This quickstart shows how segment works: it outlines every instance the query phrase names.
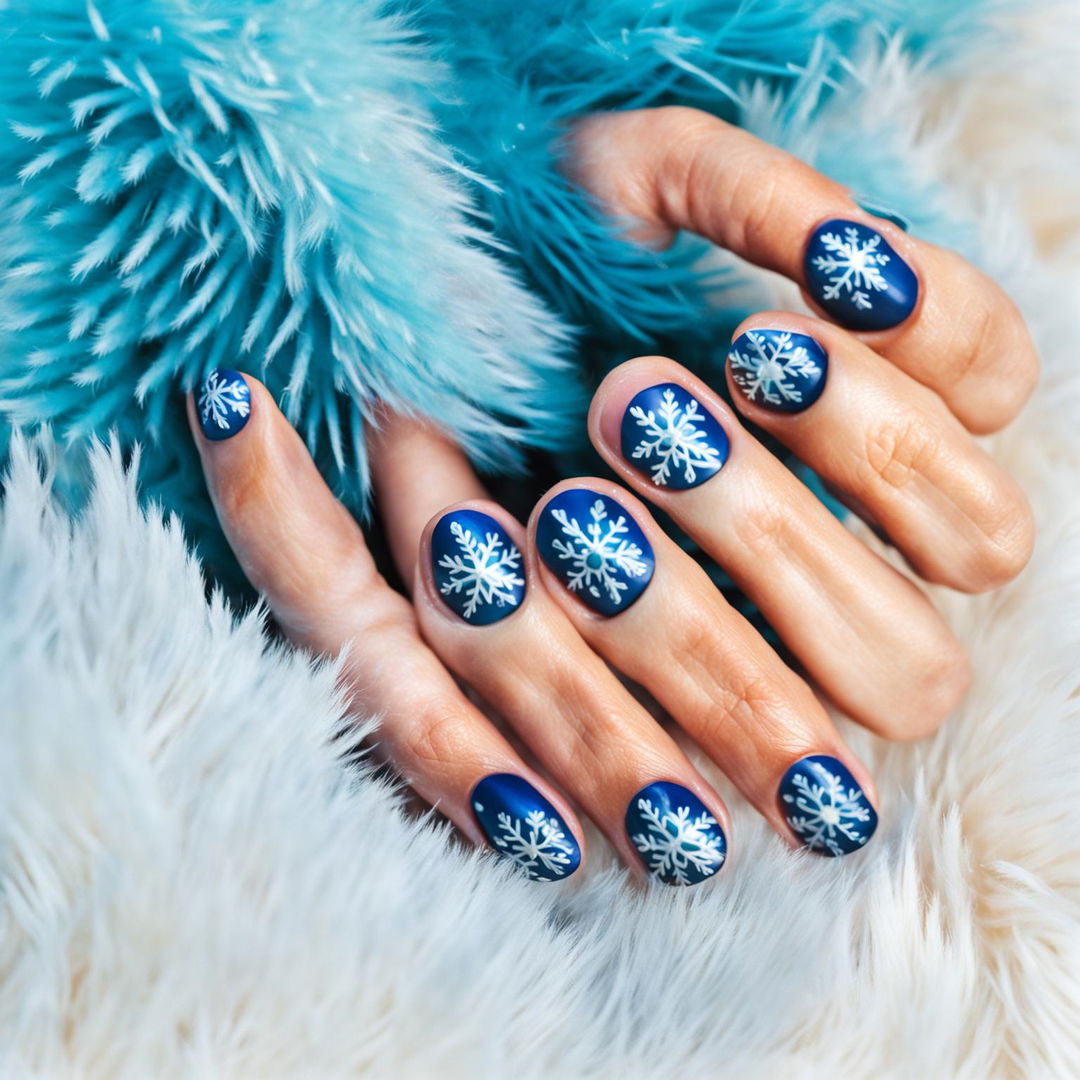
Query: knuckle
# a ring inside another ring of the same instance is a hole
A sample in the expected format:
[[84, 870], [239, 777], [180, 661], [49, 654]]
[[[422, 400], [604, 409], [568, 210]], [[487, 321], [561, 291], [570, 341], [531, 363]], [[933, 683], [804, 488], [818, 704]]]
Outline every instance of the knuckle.
[[767, 500], [760, 500], [752, 507], [746, 508], [736, 516], [735, 529], [740, 543], [753, 555], [759, 558], [773, 557], [789, 548], [792, 527], [791, 512], [783, 499], [774, 498]]
[[466, 741], [466, 725], [460, 709], [451, 701], [442, 701], [429, 706], [417, 723], [411, 725], [401, 738], [405, 753], [412, 762], [442, 764], [451, 763], [461, 757]]
[[1033, 520], [1029, 506], [1018, 490], [1012, 489], [1006, 492], [997, 492], [989, 498], [984, 520], [980, 525], [972, 559], [973, 563], [974, 591], [987, 591], [1001, 586], [1017, 577], [1027, 564], [1033, 551], [1035, 535]]
[[926, 424], [916, 415], [888, 419], [870, 427], [866, 434], [863, 458], [870, 485], [897, 491], [907, 488], [923, 470], [928, 459], [937, 449], [937, 440]]

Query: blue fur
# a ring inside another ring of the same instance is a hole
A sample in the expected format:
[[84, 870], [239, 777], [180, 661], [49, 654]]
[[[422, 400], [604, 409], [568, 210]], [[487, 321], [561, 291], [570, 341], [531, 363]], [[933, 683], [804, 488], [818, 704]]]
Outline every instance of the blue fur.
[[[870, 28], [883, 35], [903, 31], [912, 55], [944, 58], [995, 4], [988, 0], [480, 0], [137, 0], [16, 0], [1, 11], [0, 87], [9, 124], [0, 134], [0, 260], [0, 412], [10, 425], [51, 425], [74, 441], [116, 427], [124, 443], [144, 442], [143, 483], [207, 537], [209, 517], [178, 394], [215, 365], [242, 368], [266, 380], [349, 505], [361, 509], [367, 485], [362, 428], [377, 419], [376, 402], [432, 418], [459, 438], [480, 466], [500, 473], [520, 466], [522, 447], [580, 448], [584, 442], [580, 369], [599, 369], [653, 346], [705, 367], [716, 339], [743, 311], [714, 299], [724, 281], [698, 272], [702, 243], [687, 239], [659, 256], [629, 245], [560, 174], [560, 136], [571, 118], [589, 110], [682, 102], [740, 122], [751, 83], [763, 82], [776, 101], [769, 137], [792, 140], [832, 94], [849, 91], [848, 61]], [[840, 179], [895, 205], [932, 234], [935, 225], [884, 142], [862, 171], [837, 154]]]

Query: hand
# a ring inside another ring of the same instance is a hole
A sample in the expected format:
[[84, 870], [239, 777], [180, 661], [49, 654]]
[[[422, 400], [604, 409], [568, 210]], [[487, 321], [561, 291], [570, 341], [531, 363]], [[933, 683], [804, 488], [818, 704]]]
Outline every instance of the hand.
[[[723, 803], [668, 732], [610, 670], [609, 664], [644, 686], [783, 836], [833, 855], [859, 849], [877, 824], [873, 787], [812, 691], [722, 599], [700, 568], [655, 525], [644, 505], [618, 485], [600, 479], [566, 480], [540, 502], [526, 530], [490, 501], [460, 452], [420, 422], [391, 417], [371, 445], [376, 492], [394, 556], [415, 597], [413, 608], [378, 576], [359, 529], [327, 490], [300, 441], [257, 381], [226, 375], [233, 390], [202, 392], [194, 425], [218, 513], [243, 565], [294, 641], [332, 655], [352, 642], [343, 676], [351, 694], [383, 718], [383, 747], [413, 787], [477, 842], [487, 838], [539, 880], [565, 879], [581, 861], [582, 830], [568, 803], [462, 693], [443, 663], [506, 720], [534, 758], [600, 827], [626, 860], [671, 883], [691, 884], [712, 876], [724, 863], [731, 826]], [[1031, 523], [1023, 496], [966, 434], [998, 427], [1018, 409], [1034, 380], [1034, 353], [1017, 312], [994, 286], [963, 261], [857, 209], [842, 190], [803, 165], [728, 125], [685, 109], [592, 117], [576, 133], [580, 177], [616, 211], [635, 214], [650, 242], [688, 226], [800, 282], [839, 318], [864, 320], [881, 292], [896, 324], [852, 333], [824, 320], [781, 313], [754, 316], [737, 333], [728, 374], [738, 409], [787, 444], [881, 527], [924, 577], [970, 591], [994, 587], [1021, 570], [1031, 547]], [[627, 484], [666, 511], [722, 565], [763, 611], [824, 695], [873, 730], [894, 739], [926, 735], [955, 706], [967, 683], [966, 661], [955, 639], [921, 592], [842, 527], [740, 424], [735, 412], [691, 374], [664, 358], [643, 358], [622, 366], [603, 382], [589, 417], [592, 442]], [[865, 251], [891, 255], [860, 305], [801, 256], [819, 223], [849, 221]], [[662, 427], [680, 421], [695, 453], [669, 454]], [[469, 572], [478, 556], [484, 569], [477, 592]], [[215, 422], [213, 400], [223, 400], [225, 430]]]

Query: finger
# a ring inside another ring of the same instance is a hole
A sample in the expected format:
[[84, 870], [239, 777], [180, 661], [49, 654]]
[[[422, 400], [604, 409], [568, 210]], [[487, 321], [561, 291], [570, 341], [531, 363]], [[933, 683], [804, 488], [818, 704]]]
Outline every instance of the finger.
[[423, 634], [443, 660], [503, 716], [552, 777], [598, 825], [624, 859], [669, 885], [692, 885], [711, 878], [725, 864], [730, 826], [726, 808], [671, 737], [627, 690], [583, 640], [565, 614], [542, 588], [535, 587], [535, 570], [523, 564], [524, 529], [494, 503], [473, 501], [438, 514], [423, 534], [414, 600]]
[[995, 588], [1014, 578], [1028, 561], [1033, 547], [1033, 520], [1022, 491], [973, 440], [936, 395], [898, 371], [850, 334], [821, 320], [775, 312], [756, 315], [739, 326], [729, 355], [727, 373], [734, 403], [746, 417], [775, 436], [838, 491], [846, 494], [884, 530], [923, 578], [971, 593]]
[[[968, 685], [967, 662], [961, 647], [923, 594], [908, 580], [847, 531], [806, 487], [739, 424], [732, 409], [705, 385], [669, 359], [650, 357], [627, 362], [607, 377], [593, 398], [589, 423], [593, 445], [626, 482], [668, 513], [734, 580], [753, 601], [812, 678], [845, 713], [888, 738], [917, 738], [934, 730], [957, 703]], [[669, 476], [658, 472], [669, 461]]]
[[863, 335], [884, 357], [941, 395], [955, 415], [973, 432], [995, 431], [1015, 416], [1034, 388], [1039, 364], [1034, 346], [1016, 307], [992, 281], [956, 254], [910, 236], [891, 222], [860, 209], [845, 189], [786, 153], [723, 121], [696, 110], [675, 107], [594, 115], [577, 126], [573, 141], [578, 179], [610, 207], [645, 223], [637, 238], [650, 242], [664, 241], [679, 229], [691, 229], [754, 263], [782, 273], [802, 286], [809, 301], [826, 316]]
[[588, 643], [612, 664], [645, 687], [720, 767], [781, 835], [794, 836], [813, 849], [837, 856], [858, 850], [870, 839], [877, 822], [870, 779], [845, 745], [811, 690], [782, 662], [744, 618], [723, 600], [702, 569], [656, 526], [642, 503], [610, 482], [587, 478], [560, 483], [540, 502], [530, 521], [530, 542], [542, 561], [540, 578]]
[[289, 638], [317, 653], [336, 655], [348, 648], [344, 669], [346, 689], [357, 708], [383, 717], [379, 745], [414, 789], [478, 843], [487, 835], [496, 848], [521, 862], [496, 833], [487, 832], [492, 815], [507, 814], [516, 821], [531, 818], [554, 846], [548, 864], [525, 867], [536, 880], [558, 880], [571, 874], [581, 861], [581, 828], [565, 800], [523, 762], [510, 745], [463, 695], [453, 679], [420, 638], [411, 605], [386, 585], [377, 571], [357, 524], [327, 488], [303, 444], [257, 379], [231, 371], [213, 371], [189, 405], [189, 417], [219, 520], [247, 576], [265, 597]]

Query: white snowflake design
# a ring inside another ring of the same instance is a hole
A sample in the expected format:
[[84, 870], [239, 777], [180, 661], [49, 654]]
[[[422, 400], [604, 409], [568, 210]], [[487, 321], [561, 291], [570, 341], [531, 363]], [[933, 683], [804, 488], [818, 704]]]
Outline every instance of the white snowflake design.
[[583, 527], [576, 517], [572, 518], [560, 507], [550, 511], [569, 541], [554, 539], [551, 544], [561, 559], [571, 563], [566, 583], [571, 592], [583, 590], [599, 600], [603, 588], [612, 604], [620, 605], [629, 584], [618, 577], [620, 573], [629, 577], [641, 577], [648, 571], [648, 565], [639, 546], [625, 537], [629, 530], [626, 517], [621, 514], [615, 521], [610, 520], [602, 500], [597, 499], [589, 509], [590, 523]]
[[[705, 811], [691, 818], [688, 805], [661, 812], [648, 797], [637, 800], [637, 807], [646, 824], [647, 831], [631, 837], [635, 846], [646, 858], [646, 862], [651, 872], [661, 878], [682, 885], [689, 885], [714, 874], [723, 864], [725, 857], [723, 834], [713, 831], [719, 822]], [[693, 873], [701, 876], [690, 880]]]
[[888, 283], [879, 269], [890, 261], [890, 256], [878, 250], [882, 237], [877, 234], [860, 240], [859, 230], [849, 225], [843, 231], [843, 237], [831, 232], [823, 234], [820, 239], [828, 254], [813, 257], [813, 266], [828, 276], [829, 284], [823, 289], [822, 296], [826, 301], [840, 298], [841, 292], [847, 292], [851, 303], [858, 309], [867, 310], [874, 307], [869, 293], [887, 290]]
[[[793, 777], [791, 782], [799, 794], [783, 794], [783, 800], [794, 807], [787, 815], [788, 823], [810, 848], [827, 850], [837, 857], [851, 850], [851, 845], [862, 846], [871, 838], [861, 827], [871, 821], [871, 813], [860, 788], [846, 787], [840, 777], [818, 763], [814, 771], [825, 777], [824, 782], [816, 783], [800, 772]], [[841, 847], [840, 838], [846, 838], [848, 846]]]
[[229, 413], [237, 417], [243, 418], [248, 416], [250, 411], [250, 393], [242, 378], [229, 379], [216, 369], [208, 375], [203, 385], [199, 398], [199, 409], [204, 426], [212, 421], [220, 429], [227, 431], [234, 425]]
[[[499, 834], [492, 838], [494, 845], [524, 870], [532, 880], [549, 880], [566, 874], [575, 854], [575, 847], [566, 834], [562, 823], [556, 816], [549, 816], [540, 808], [528, 813], [523, 820], [504, 811], [497, 815]], [[483, 806], [475, 804], [478, 811], [482, 811]]]
[[800, 404], [804, 398], [796, 380], [812, 378], [821, 374], [821, 369], [804, 345], [793, 345], [791, 333], [785, 332], [768, 335], [759, 332], [749, 331], [743, 336], [749, 344], [746, 348], [733, 349], [730, 360], [732, 379], [751, 402], [756, 401], [759, 393], [764, 403], [776, 405], [787, 403]]
[[471, 619], [481, 605], [516, 606], [517, 601], [516, 588], [525, 585], [524, 579], [517, 574], [522, 556], [518, 548], [494, 531], [486, 532], [482, 541], [478, 539], [471, 529], [462, 525], [459, 521], [453, 521], [449, 528], [458, 548], [458, 553], [442, 555], [437, 566], [448, 574], [440, 584], [440, 593], [445, 596], [459, 594], [466, 598], [462, 613], [464, 618]]
[[669, 388], [663, 391], [661, 403], [656, 411], [638, 406], [631, 406], [630, 413], [644, 433], [641, 440], [634, 448], [631, 455], [634, 460], [654, 460], [650, 466], [652, 482], [658, 486], [665, 486], [670, 482], [672, 469], [682, 469], [684, 483], [691, 486], [697, 478], [697, 470], [714, 470], [721, 465], [719, 450], [710, 444], [704, 431], [698, 425], [703, 419], [698, 400], [690, 398], [685, 407], [680, 406], [673, 391]]

